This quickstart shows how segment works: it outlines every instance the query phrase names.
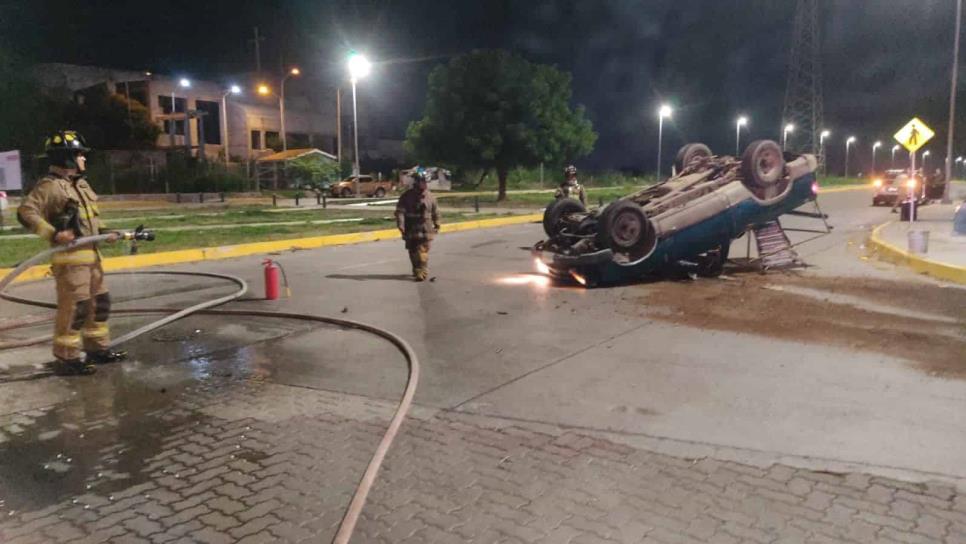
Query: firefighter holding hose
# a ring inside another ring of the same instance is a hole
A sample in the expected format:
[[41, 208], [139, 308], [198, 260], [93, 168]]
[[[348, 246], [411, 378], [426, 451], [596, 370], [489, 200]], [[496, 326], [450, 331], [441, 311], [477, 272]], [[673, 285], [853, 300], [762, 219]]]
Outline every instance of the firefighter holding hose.
[[[81, 375], [95, 373], [95, 365], [123, 360], [127, 352], [111, 350], [108, 320], [111, 304], [109, 292], [105, 285], [100, 253], [96, 246], [85, 245], [54, 254], [52, 258], [52, 270], [56, 282], [57, 306], [53, 344], [53, 369], [59, 375]], [[48, 172], [24, 199], [17, 212], [18, 219], [27, 229], [54, 245], [69, 245], [77, 238], [99, 235], [104, 228], [97, 205], [97, 196], [84, 176], [86, 169], [86, 154], [90, 151], [81, 135], [73, 131], [65, 130], [50, 135], [45, 142], [45, 152], [50, 164]], [[112, 243], [119, 238], [116, 234], [107, 239]]]

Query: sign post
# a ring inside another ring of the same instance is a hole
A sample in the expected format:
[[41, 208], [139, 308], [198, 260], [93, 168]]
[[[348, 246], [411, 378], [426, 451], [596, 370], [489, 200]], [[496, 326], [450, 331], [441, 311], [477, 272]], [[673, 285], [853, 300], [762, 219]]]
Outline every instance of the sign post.
[[[914, 117], [894, 135], [895, 140], [910, 152], [910, 164], [911, 166], [910, 177], [913, 187], [909, 187], [908, 193], [910, 204], [910, 222], [914, 222], [915, 218], [915, 194], [916, 172], [916, 152], [934, 137], [935, 133], [931, 128], [918, 118]], [[925, 175], [922, 180], [925, 184]]]

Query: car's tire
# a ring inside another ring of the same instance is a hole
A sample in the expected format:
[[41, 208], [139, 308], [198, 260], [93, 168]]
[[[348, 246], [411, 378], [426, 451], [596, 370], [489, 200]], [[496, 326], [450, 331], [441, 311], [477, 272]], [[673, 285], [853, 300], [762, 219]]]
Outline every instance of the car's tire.
[[689, 143], [680, 148], [676, 156], [674, 164], [677, 173], [679, 174], [696, 160], [713, 156], [709, 147], [702, 143]]
[[374, 195], [377, 198], [381, 198], [385, 196], [386, 192], [384, 188], [380, 187], [375, 190]]
[[352, 191], [350, 188], [346, 187], [341, 190], [341, 196], [344, 198], [348, 198], [352, 196]]
[[741, 168], [742, 183], [753, 195], [757, 201], [775, 201], [787, 194], [792, 184], [785, 173], [785, 161], [782, 149], [776, 142], [769, 140], [759, 140], [751, 143], [743, 153]]
[[599, 246], [609, 248], [616, 253], [626, 254], [633, 261], [637, 261], [649, 255], [657, 245], [657, 234], [653, 224], [650, 219], [646, 217], [639, 205], [629, 200], [619, 200], [612, 203], [605, 208], [598, 224], [597, 241]]
[[543, 218], [543, 224], [545, 232], [548, 236], [552, 238], [559, 234], [561, 228], [560, 223], [561, 219], [566, 215], [574, 213], [586, 212], [586, 208], [580, 201], [570, 198], [561, 198], [552, 202], [546, 207]]

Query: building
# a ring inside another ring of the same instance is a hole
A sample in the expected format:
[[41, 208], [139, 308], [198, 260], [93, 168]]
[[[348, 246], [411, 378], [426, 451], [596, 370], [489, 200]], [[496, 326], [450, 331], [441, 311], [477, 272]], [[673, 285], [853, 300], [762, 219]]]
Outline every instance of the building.
[[[222, 82], [189, 79], [185, 87], [179, 78], [143, 72], [86, 66], [54, 63], [38, 65], [37, 78], [49, 91], [64, 91], [72, 94], [99, 85], [140, 102], [149, 108], [151, 116], [163, 128], [156, 145], [162, 149], [189, 148], [196, 157], [201, 149], [207, 159], [224, 160], [226, 138], [231, 162], [250, 161], [282, 149], [278, 78], [267, 81], [269, 92], [261, 96], [256, 91], [259, 82], [250, 74]], [[335, 90], [323, 88], [323, 92], [307, 93], [301, 90], [312, 86], [295, 84], [290, 78], [286, 83], [285, 110], [286, 142], [288, 148], [313, 147], [337, 155]], [[230, 91], [232, 83], [240, 86], [242, 93], [232, 95]]]

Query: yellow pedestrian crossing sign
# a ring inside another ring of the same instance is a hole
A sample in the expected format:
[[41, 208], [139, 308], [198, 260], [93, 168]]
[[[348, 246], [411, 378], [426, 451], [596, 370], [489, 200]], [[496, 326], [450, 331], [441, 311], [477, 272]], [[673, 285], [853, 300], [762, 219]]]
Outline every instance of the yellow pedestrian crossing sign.
[[902, 128], [893, 137], [910, 152], [915, 152], [932, 139], [935, 134], [926, 124], [919, 119], [914, 117]]

